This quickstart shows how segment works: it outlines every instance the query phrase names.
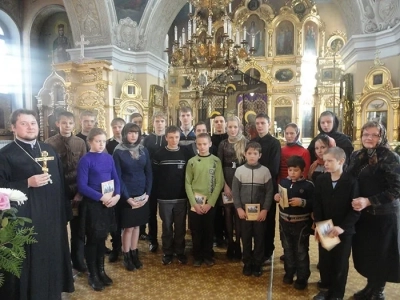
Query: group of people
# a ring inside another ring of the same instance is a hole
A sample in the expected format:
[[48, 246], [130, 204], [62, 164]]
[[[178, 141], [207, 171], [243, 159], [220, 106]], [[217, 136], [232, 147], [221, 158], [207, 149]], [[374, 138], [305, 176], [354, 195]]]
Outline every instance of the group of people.
[[[35, 227], [38, 243], [28, 246], [21, 279], [7, 273], [6, 284], [0, 288], [0, 296], [7, 295], [7, 299], [60, 299], [61, 293], [74, 291], [71, 267], [81, 272], [88, 272], [88, 284], [97, 292], [114, 283], [104, 269], [105, 241], [110, 233], [112, 237], [112, 249], [108, 261], [115, 262], [122, 253], [124, 268], [129, 271], [142, 268], [138, 250], [138, 242], [142, 225], [148, 224], [149, 251], [156, 252], [158, 248], [157, 212], [161, 218], [162, 264], [170, 265], [176, 257], [179, 264], [188, 264], [185, 248], [186, 219], [192, 236], [193, 267], [214, 266], [213, 243], [227, 244], [227, 258], [243, 260], [243, 275], [262, 276], [262, 264], [270, 260], [274, 250], [276, 206], [279, 206], [279, 225], [285, 273], [282, 283], [291, 285], [300, 290], [306, 288], [310, 274], [309, 237], [312, 233], [319, 242], [322, 238], [312, 225], [330, 218], [334, 225], [327, 235], [340, 238], [340, 243], [329, 251], [319, 244], [320, 291], [314, 300], [340, 299], [344, 297], [351, 249], [356, 270], [367, 279], [367, 286], [355, 294], [354, 299], [384, 299], [385, 282], [400, 282], [400, 202], [400, 159], [388, 146], [385, 127], [375, 122], [366, 122], [361, 131], [362, 149], [354, 152], [350, 139], [338, 131], [338, 120], [332, 112], [323, 112], [318, 121], [319, 133], [306, 149], [299, 143], [300, 133], [297, 124], [289, 123], [285, 129], [286, 146], [282, 146], [269, 132], [270, 118], [262, 112], [254, 118], [258, 136], [249, 141], [244, 135], [240, 118], [217, 116], [213, 119], [215, 132], [210, 136], [204, 121], [192, 126], [193, 116], [191, 108], [183, 107], [179, 111], [180, 127], [168, 126], [164, 113], [153, 114], [154, 133], [143, 135], [138, 113], [127, 123], [119, 117], [112, 120], [113, 137], [107, 140], [104, 130], [95, 127], [95, 115], [89, 111], [81, 114], [81, 132], [74, 137], [75, 116], [69, 112], [59, 112], [56, 124], [60, 132], [43, 143], [37, 140], [39, 128], [34, 111], [20, 109], [13, 112], [11, 120], [15, 141], [0, 150], [0, 187], [19, 189], [27, 195], [29, 200], [19, 208], [19, 214], [31, 218]], [[48, 152], [48, 172], [34, 159], [40, 157], [42, 150]], [[69, 254], [66, 225], [70, 222], [71, 250]], [[284, 189], [289, 203], [284, 204]]]

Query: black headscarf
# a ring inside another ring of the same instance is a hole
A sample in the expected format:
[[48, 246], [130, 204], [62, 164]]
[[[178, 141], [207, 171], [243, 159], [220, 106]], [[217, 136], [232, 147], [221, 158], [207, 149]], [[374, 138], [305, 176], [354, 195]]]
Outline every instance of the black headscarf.
[[386, 129], [383, 124], [380, 123], [375, 121], [368, 121], [361, 129], [361, 139], [362, 137], [363, 131], [368, 128], [378, 128], [379, 132], [380, 138], [376, 146], [373, 148], [368, 149], [363, 146], [362, 151], [361, 149], [362, 154], [367, 155], [368, 157], [368, 161], [369, 165], [375, 165], [378, 161], [377, 153], [377, 149], [382, 148], [389, 148], [387, 137], [387, 133]]

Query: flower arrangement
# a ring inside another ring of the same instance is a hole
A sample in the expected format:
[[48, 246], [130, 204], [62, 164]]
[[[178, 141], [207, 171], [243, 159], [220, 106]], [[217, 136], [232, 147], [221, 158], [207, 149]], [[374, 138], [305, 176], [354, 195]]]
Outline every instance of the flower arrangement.
[[24, 249], [25, 244], [31, 244], [37, 242], [34, 236], [35, 234], [33, 226], [26, 226], [25, 223], [33, 223], [29, 218], [19, 217], [17, 215], [17, 209], [11, 206], [11, 201], [15, 202], [19, 205], [23, 204], [27, 199], [26, 195], [20, 191], [11, 189], [0, 188], [0, 288], [4, 283], [4, 271], [8, 272], [18, 277], [20, 277], [23, 260], [26, 256], [25, 247]]

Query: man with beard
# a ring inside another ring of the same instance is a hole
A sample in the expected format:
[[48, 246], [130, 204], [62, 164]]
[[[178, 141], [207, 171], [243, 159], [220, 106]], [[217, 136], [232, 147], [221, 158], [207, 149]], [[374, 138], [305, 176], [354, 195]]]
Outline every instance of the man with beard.
[[[70, 202], [65, 196], [62, 165], [55, 150], [50, 145], [37, 141], [39, 129], [35, 112], [30, 110], [20, 109], [13, 112], [11, 116], [12, 129], [15, 137], [14, 142], [7, 145], [0, 150], [0, 187], [19, 190], [27, 195], [28, 201], [18, 207], [18, 216], [32, 219], [32, 224], [36, 233], [37, 243], [26, 246], [26, 257], [23, 263], [21, 275], [19, 279], [7, 272], [5, 279], [5, 283], [0, 289], [0, 299], [29, 299], [46, 300], [61, 299], [61, 292], [73, 292], [74, 290], [66, 224], [73, 217]], [[47, 155], [47, 163], [34, 160], [39, 158], [43, 159]]]

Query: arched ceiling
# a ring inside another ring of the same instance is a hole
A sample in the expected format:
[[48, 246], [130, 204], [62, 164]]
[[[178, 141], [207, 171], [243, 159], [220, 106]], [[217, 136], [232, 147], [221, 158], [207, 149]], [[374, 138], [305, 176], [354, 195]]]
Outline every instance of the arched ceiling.
[[[145, 48], [150, 51], [159, 56], [161, 56], [164, 46], [165, 37], [174, 20], [183, 7], [183, 6], [187, 4], [187, 0], [141, 0], [144, 1], [148, 1], [147, 6], [152, 5], [152, 11], [146, 10], [144, 11], [144, 15], [151, 12], [151, 18], [143, 16], [140, 25], [146, 33], [147, 39], [147, 44]], [[364, 1], [375, 1], [373, 0], [314, 0], [260, 0], [261, 2], [268, 3], [277, 13], [283, 5], [290, 5], [295, 2], [304, 1], [314, 3], [318, 9], [319, 5], [331, 4], [337, 6], [342, 14], [346, 24], [347, 36], [349, 37], [354, 34], [359, 34], [363, 33], [362, 28], [362, 16], [358, 2]], [[250, 0], [233, 0], [233, 2], [246, 3]], [[386, 1], [396, 1], [400, 2], [400, 0], [380, 0], [381, 2]], [[151, 21], [146, 24], [142, 21], [146, 19]], [[114, 0], [116, 3], [124, 0]]]
[[[400, 0], [293, 0], [258, 0], [261, 2], [269, 4], [277, 13], [283, 5], [293, 6], [301, 2], [306, 2], [311, 5], [315, 4], [317, 9], [332, 6], [335, 11], [339, 12], [338, 19], [340, 23], [343, 20], [348, 38], [355, 34], [372, 33], [384, 30], [392, 27], [400, 21]], [[186, 0], [102, 0], [113, 2], [115, 7], [115, 12], [117, 20], [124, 18], [129, 17], [138, 23], [139, 31], [145, 38], [141, 51], [149, 51], [161, 58], [164, 48], [165, 37], [173, 22], [183, 7], [188, 4]], [[233, 8], [240, 3], [247, 4], [248, 0], [233, 0]]]

